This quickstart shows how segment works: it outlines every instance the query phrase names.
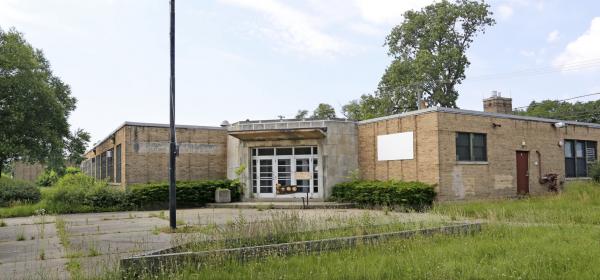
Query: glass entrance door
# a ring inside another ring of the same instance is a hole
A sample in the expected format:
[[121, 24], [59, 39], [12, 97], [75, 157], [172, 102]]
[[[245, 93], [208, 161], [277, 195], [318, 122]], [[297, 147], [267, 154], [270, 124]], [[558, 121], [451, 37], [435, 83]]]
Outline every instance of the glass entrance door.
[[319, 174], [318, 155], [316, 147], [299, 147], [291, 148], [262, 148], [252, 149], [252, 190], [258, 198], [295, 198], [306, 197], [307, 193], [311, 197], [321, 197], [319, 186], [321, 181]]

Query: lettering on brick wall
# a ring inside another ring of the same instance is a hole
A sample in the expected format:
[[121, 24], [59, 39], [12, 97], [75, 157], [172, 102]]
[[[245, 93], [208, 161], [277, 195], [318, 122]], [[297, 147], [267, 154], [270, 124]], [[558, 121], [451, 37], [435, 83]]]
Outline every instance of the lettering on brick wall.
[[[179, 143], [179, 154], [195, 154], [216, 155], [222, 147], [217, 144], [195, 143]], [[169, 149], [169, 142], [139, 142], [133, 144], [135, 152], [141, 154], [164, 153], [168, 153]]]

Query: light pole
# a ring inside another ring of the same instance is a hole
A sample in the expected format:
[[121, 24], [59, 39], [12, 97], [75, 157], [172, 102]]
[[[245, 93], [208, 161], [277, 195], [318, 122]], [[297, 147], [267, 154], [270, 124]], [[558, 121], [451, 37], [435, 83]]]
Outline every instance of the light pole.
[[176, 158], [177, 154], [175, 122], [175, 0], [170, 0], [170, 135], [169, 158], [169, 216], [171, 229], [176, 229]]

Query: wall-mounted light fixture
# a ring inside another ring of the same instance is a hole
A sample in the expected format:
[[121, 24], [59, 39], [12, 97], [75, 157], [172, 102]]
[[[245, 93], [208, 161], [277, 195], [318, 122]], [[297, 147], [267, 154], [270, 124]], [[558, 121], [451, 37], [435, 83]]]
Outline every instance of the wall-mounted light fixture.
[[502, 127], [502, 125], [498, 123], [492, 123], [492, 126], [493, 128]]

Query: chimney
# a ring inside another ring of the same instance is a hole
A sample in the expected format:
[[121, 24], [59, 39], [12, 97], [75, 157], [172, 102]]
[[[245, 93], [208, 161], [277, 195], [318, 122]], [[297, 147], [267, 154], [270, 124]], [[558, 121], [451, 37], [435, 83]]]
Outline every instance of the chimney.
[[493, 90], [491, 97], [487, 98], [483, 100], [484, 112], [500, 113], [505, 114], [512, 114], [513, 109], [512, 106], [512, 98], [502, 97], [500, 92]]

